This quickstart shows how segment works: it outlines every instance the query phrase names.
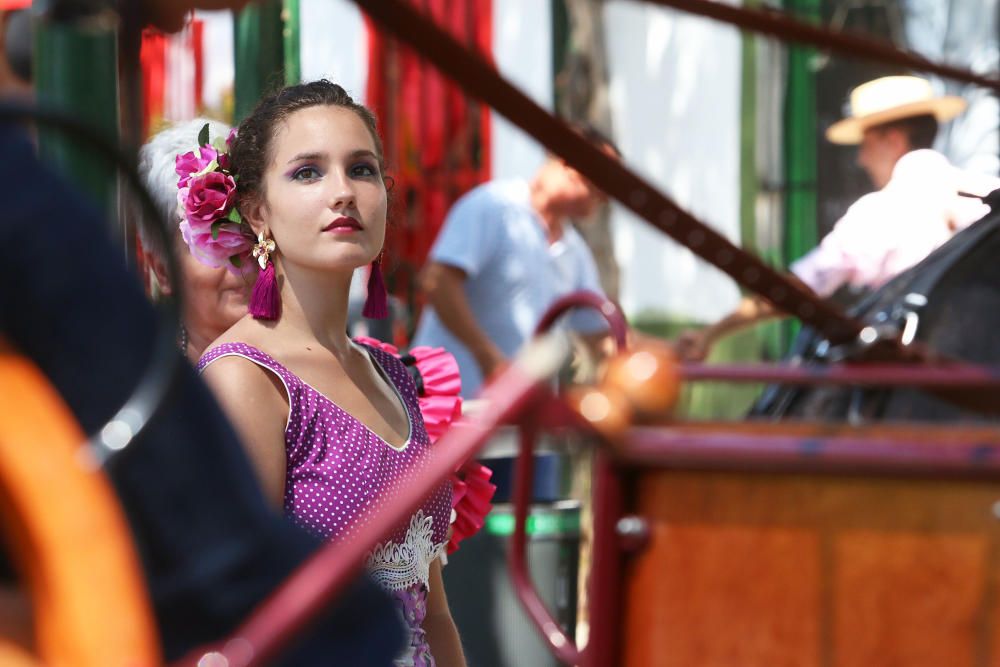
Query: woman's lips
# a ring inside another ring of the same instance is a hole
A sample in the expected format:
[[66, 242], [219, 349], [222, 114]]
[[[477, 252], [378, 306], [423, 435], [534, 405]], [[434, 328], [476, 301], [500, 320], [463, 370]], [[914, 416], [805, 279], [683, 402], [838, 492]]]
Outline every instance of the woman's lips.
[[324, 228], [323, 231], [341, 234], [346, 233], [351, 233], [362, 230], [362, 227], [358, 221], [351, 217], [347, 216], [343, 216], [336, 219]]

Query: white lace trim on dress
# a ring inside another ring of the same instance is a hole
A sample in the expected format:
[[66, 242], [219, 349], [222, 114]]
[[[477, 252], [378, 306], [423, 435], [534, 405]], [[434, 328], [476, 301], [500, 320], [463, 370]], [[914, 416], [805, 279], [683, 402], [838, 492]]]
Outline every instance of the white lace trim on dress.
[[371, 576], [379, 586], [388, 591], [397, 591], [404, 590], [415, 584], [429, 585], [429, 566], [443, 549], [444, 543], [435, 544], [433, 540], [433, 516], [426, 515], [419, 509], [411, 518], [410, 524], [402, 543], [388, 541], [378, 546], [369, 553], [366, 562], [366, 568]]

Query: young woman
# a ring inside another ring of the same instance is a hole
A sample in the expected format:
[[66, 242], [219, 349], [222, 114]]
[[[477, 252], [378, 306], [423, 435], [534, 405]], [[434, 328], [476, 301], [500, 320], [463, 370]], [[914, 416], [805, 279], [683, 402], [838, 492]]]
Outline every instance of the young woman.
[[[428, 443], [414, 386], [400, 360], [379, 348], [354, 343], [346, 334], [349, 285], [355, 268], [370, 264], [376, 277], [385, 233], [387, 202], [382, 149], [371, 112], [351, 99], [342, 88], [325, 80], [289, 87], [264, 100], [240, 126], [228, 152], [195, 173], [180, 197], [188, 215], [190, 244], [202, 243], [202, 256], [218, 250], [208, 247], [247, 225], [256, 237], [252, 259], [244, 254], [241, 261], [257, 261], [262, 271], [251, 300], [251, 311], [210, 346], [199, 366], [243, 439], [269, 498], [301, 526], [330, 539], [349, 539], [379, 499], [418, 474]], [[440, 557], [447, 539], [452, 493], [447, 483], [436, 489], [408, 523], [370, 553], [368, 567], [371, 576], [394, 595], [410, 632], [411, 644], [397, 665], [464, 667], [465, 661], [442, 587]], [[194, 181], [213, 169], [225, 176], [214, 180], [218, 197]], [[232, 200], [240, 213], [218, 218]], [[377, 298], [381, 283], [376, 279], [368, 284]]]

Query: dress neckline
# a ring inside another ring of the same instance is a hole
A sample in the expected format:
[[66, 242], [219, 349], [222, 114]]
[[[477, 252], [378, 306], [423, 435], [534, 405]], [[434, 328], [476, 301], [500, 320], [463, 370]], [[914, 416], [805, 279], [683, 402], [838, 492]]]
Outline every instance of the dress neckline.
[[[228, 346], [241, 345], [257, 353], [276, 366], [296, 379], [304, 386], [311, 390], [321, 399], [338, 411], [358, 424], [374, 438], [396, 452], [403, 452], [407, 450], [413, 438], [413, 418], [408, 404], [379, 359], [377, 354], [372, 354], [374, 348], [365, 344], [350, 340], [351, 344], [360, 348], [374, 368], [379, 376], [391, 389], [399, 404], [403, 410], [407, 420], [407, 435], [402, 445], [394, 445], [378, 434], [368, 425], [340, 405], [266, 352], [250, 344], [238, 342], [224, 343], [205, 353], [203, 357], [208, 357], [209, 353], [221, 348], [224, 353]], [[221, 354], [209, 360], [209, 363], [222, 355]], [[289, 402], [293, 398], [289, 394]], [[293, 407], [289, 405], [290, 412]]]

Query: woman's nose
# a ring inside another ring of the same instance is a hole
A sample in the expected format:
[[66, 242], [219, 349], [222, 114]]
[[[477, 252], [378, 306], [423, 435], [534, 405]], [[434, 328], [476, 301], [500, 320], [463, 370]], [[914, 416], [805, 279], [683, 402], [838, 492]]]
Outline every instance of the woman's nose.
[[351, 180], [342, 177], [333, 181], [333, 187], [331, 201], [332, 208], [353, 208], [355, 204], [355, 194]]

